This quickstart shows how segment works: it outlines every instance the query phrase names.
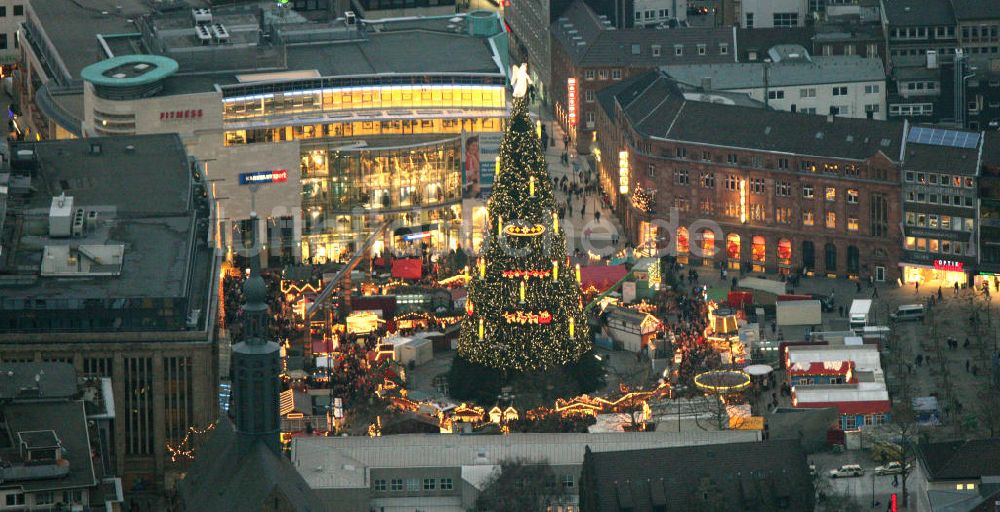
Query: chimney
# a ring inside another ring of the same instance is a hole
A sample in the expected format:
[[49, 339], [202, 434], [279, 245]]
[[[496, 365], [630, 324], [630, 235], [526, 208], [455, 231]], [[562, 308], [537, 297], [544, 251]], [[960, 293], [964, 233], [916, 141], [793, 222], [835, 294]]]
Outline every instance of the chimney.
[[711, 77], [705, 77], [701, 78], [701, 89], [704, 91], [711, 91], [712, 89], [712, 82]]

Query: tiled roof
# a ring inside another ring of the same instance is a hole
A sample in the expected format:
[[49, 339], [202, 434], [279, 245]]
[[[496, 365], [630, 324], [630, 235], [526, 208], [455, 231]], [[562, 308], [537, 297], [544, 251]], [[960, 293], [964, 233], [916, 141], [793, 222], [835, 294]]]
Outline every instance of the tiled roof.
[[1000, 4], [995, 0], [951, 0], [955, 18], [958, 20], [993, 20], [1000, 19]]
[[[578, 66], [585, 67], [601, 66], [652, 67], [675, 64], [735, 62], [734, 29], [709, 27], [661, 29], [634, 28], [618, 30], [605, 23], [594, 11], [581, 0], [577, 0], [551, 26], [552, 33]], [[653, 45], [661, 47], [659, 55], [653, 56]], [[699, 53], [699, 45], [705, 45], [705, 54]], [[674, 49], [681, 46], [681, 56]]]
[[[595, 510], [610, 512], [625, 510], [644, 512], [656, 510], [699, 510], [702, 504], [706, 509], [755, 511], [766, 510], [771, 498], [788, 502], [787, 510], [812, 510], [814, 489], [808, 469], [806, 455], [797, 440], [773, 440], [764, 442], [590, 453], [584, 471], [593, 468], [593, 478], [581, 482], [581, 500], [584, 493], [595, 498]], [[713, 501], [704, 501], [706, 493]]]
[[[637, 84], [645, 87], [626, 85], [601, 94], [614, 94], [630, 121], [634, 129], [649, 136], [663, 139], [728, 147], [821, 157], [864, 160], [881, 153], [892, 161], [898, 161], [903, 134], [903, 123], [838, 117], [831, 121], [825, 116], [811, 115], [700, 101], [685, 100], [673, 82], [662, 74], [653, 81], [645, 74], [634, 79]], [[602, 98], [602, 105], [613, 104], [614, 99]]]
[[923, 26], [950, 25], [955, 22], [955, 15], [950, 0], [883, 0], [883, 14], [889, 26], [897, 27], [902, 26]]
[[502, 436], [479, 435], [402, 434], [372, 438], [360, 436], [342, 437], [313, 437], [295, 438], [292, 443], [292, 460], [303, 476], [314, 489], [365, 487], [365, 473], [373, 468], [399, 468], [420, 467], [431, 468], [491, 466], [505, 460], [523, 458], [547, 461], [554, 466], [579, 464], [583, 459], [585, 447], [598, 451], [658, 448], [677, 446], [731, 443], [758, 439], [755, 431], [721, 431], [592, 433], [519, 433]]
[[736, 37], [739, 54], [738, 58], [742, 61], [748, 60], [747, 54], [751, 51], [757, 52], [757, 61], [762, 61], [766, 56], [767, 51], [773, 46], [785, 44], [798, 44], [808, 49], [812, 48], [811, 40], [814, 34], [814, 27], [791, 27], [787, 28], [736, 28]]
[[919, 451], [921, 459], [928, 474], [928, 480], [942, 480], [972, 478], [978, 478], [984, 476], [1000, 476], [1000, 438], [978, 440], [934, 443], [921, 446]]
[[233, 423], [224, 415], [219, 420], [208, 441], [200, 448], [192, 465], [185, 478], [179, 485], [181, 496], [187, 512], [230, 510], [259, 510], [266, 499], [281, 496], [288, 510], [296, 512], [321, 512], [327, 509], [287, 459], [273, 452], [262, 442], [246, 442], [235, 432]]

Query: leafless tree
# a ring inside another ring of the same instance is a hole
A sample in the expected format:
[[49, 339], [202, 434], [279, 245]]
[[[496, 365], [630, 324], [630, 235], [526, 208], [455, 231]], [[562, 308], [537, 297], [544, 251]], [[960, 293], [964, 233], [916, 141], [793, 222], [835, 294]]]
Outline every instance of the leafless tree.
[[493, 473], [485, 483], [476, 501], [476, 510], [487, 512], [543, 512], [552, 507], [568, 503], [569, 493], [556, 476], [550, 464], [546, 460], [534, 461], [519, 458], [501, 462], [499, 469]]

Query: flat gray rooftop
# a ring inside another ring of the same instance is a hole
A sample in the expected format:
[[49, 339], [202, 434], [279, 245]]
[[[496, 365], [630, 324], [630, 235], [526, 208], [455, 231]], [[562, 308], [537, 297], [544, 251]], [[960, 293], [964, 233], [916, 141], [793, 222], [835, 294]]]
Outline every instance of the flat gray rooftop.
[[[176, 134], [40, 142], [33, 145], [40, 169], [33, 179], [34, 192], [14, 214], [20, 215], [22, 229], [18, 239], [6, 242], [10, 250], [4, 275], [0, 275], [0, 294], [5, 298], [43, 299], [48, 298], [89, 299], [164, 297], [180, 297], [190, 294], [190, 301], [203, 300], [212, 266], [208, 248], [193, 249], [196, 212], [192, 205], [192, 179], [185, 151]], [[125, 245], [120, 274], [112, 276], [40, 276], [39, 271], [45, 246], [69, 246], [75, 249], [82, 245]], [[85, 236], [68, 238], [50, 238], [48, 216], [52, 198], [61, 194], [73, 198], [73, 207], [96, 213], [96, 222], [89, 222]], [[91, 144], [100, 144], [100, 154], [91, 154]]]
[[[771, 87], [877, 81], [884, 80], [885, 76], [880, 59], [872, 59], [854, 56], [813, 56], [811, 61], [782, 61], [769, 64], [768, 81]], [[764, 63], [735, 63], [667, 66], [664, 69], [669, 76], [679, 82], [698, 87], [704, 78], [711, 78], [711, 88], [722, 90], [760, 88], [764, 86]]]
[[34, 11], [47, 37], [52, 43], [71, 78], [78, 79], [83, 68], [107, 57], [101, 51], [96, 34], [121, 34], [138, 32], [134, 19], [150, 11], [149, 7], [141, 0], [33, 0], [29, 8]]
[[499, 73], [500, 69], [495, 63], [487, 39], [476, 38], [461, 34], [415, 30], [372, 33], [367, 41], [358, 41], [312, 46], [292, 46], [287, 49], [288, 69], [294, 70], [317, 69], [322, 76], [357, 75], [381, 73], [451, 73], [455, 72], [486, 73]]
[[0, 410], [5, 415], [11, 433], [16, 439], [17, 432], [28, 432], [46, 430], [54, 431], [64, 449], [63, 456], [69, 463], [69, 472], [65, 477], [54, 479], [39, 479], [17, 482], [25, 491], [32, 492], [89, 487], [97, 484], [97, 477], [91, 454], [91, 449], [84, 406], [82, 401], [63, 401], [65, 402], [12, 404], [5, 405]]

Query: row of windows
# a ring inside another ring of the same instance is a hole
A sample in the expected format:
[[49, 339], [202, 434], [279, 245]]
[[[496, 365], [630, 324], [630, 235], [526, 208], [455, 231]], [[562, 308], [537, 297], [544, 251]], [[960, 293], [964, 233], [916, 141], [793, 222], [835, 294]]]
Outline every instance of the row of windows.
[[936, 204], [948, 205], [958, 207], [974, 207], [974, 198], [971, 196], [952, 195], [933, 193], [927, 193], [920, 191], [907, 191], [906, 201], [910, 202]]
[[598, 69], [600, 70], [588, 69], [584, 70], [584, 80], [594, 80], [596, 78], [600, 80], [607, 80], [610, 72], [611, 79], [616, 80], [622, 80], [622, 70], [619, 68], [615, 68], [610, 70], [606, 69]]
[[[702, 200], [699, 204], [699, 212], [708, 215], [713, 215], [717, 213], [723, 217], [736, 218], [740, 217], [742, 212], [739, 203], [733, 202], [724, 202], [720, 211], [716, 212], [716, 203], [712, 200]], [[758, 203], [749, 203], [747, 210], [750, 220], [764, 222], [768, 220], [766, 206]], [[793, 215], [791, 207], [774, 207], [774, 222], [787, 225], [793, 224]], [[682, 213], [690, 211], [690, 200], [686, 198], [674, 198], [673, 207]], [[804, 210], [802, 214], [802, 226], [814, 226], [816, 222], [816, 213], [811, 210]], [[837, 229], [837, 216], [835, 212], [825, 212], [824, 226], [829, 229]], [[860, 218], [855, 216], [847, 216], [846, 229], [850, 232], [858, 232], [860, 228]]]
[[[13, 7], [13, 16], [24, 16], [24, 6], [20, 4], [14, 4]], [[7, 17], [7, 6], [0, 6], [0, 17]]]
[[[782, 181], [775, 181], [775, 195], [781, 197], [791, 197], [793, 187], [790, 182]], [[751, 178], [748, 183], [750, 193], [760, 195], [765, 194], [765, 180], [761, 178]], [[690, 185], [689, 171], [685, 170], [675, 170], [674, 175], [674, 183], [680, 185]], [[701, 173], [700, 183], [703, 188], [715, 188], [715, 173]], [[723, 182], [726, 190], [735, 191], [739, 189], [739, 178], [734, 175], [727, 175]], [[858, 189], [848, 188], [845, 196], [848, 204], [859, 204], [860, 193]], [[824, 199], [829, 202], [835, 202], [837, 198], [837, 187], [824, 187]], [[815, 198], [815, 190], [813, 185], [805, 184], [802, 188], [802, 197], [808, 199]]]
[[[824, 163], [820, 165], [810, 160], [800, 160], [799, 169], [806, 172], [816, 172], [821, 169], [824, 173], [838, 175], [843, 171], [845, 176], [860, 176], [861, 166], [854, 164]], [[748, 165], [755, 168], [771, 168], [772, 160], [766, 160], [762, 155], [751, 155]], [[788, 170], [790, 166], [789, 158], [777, 158], [774, 162], [776, 168], [782, 170]], [[675, 148], [675, 157], [682, 159], [688, 159], [688, 153], [687, 148], [679, 146]], [[739, 155], [729, 152], [726, 156], [726, 162], [733, 165], [740, 165]], [[702, 161], [710, 162], [714, 161], [714, 155], [708, 151], [702, 151], [701, 156]], [[879, 179], [886, 179], [886, 173], [884, 169], [876, 169]], [[650, 163], [648, 173], [649, 177], [655, 176], [655, 166]], [[887, 146], [892, 142], [887, 139], [882, 139], [882, 145]], [[712, 177], [710, 186], [714, 186], [714, 177]], [[678, 172], [685, 174], [689, 171], [683, 170]]]
[[975, 188], [975, 180], [971, 177], [964, 177], [956, 175], [939, 174], [910, 171], [906, 171], [903, 179], [907, 182], [913, 182], [921, 184], [939, 185], [945, 187], [949, 186], [957, 188], [961, 188], [964, 182], [964, 187], [970, 189]]
[[925, 116], [933, 115], [933, 103], [920, 103], [918, 104], [892, 104], [889, 108], [889, 114], [893, 116]]
[[412, 478], [410, 479], [393, 479], [389, 480], [381, 479], [377, 479], [373, 481], [373, 490], [381, 492], [389, 491], [394, 492], [400, 492], [404, 491], [404, 483], [406, 492], [417, 492], [421, 490], [427, 491], [442, 490], [453, 490], [454, 483], [452, 478], [428, 478], [420, 479]]
[[948, 255], [964, 255], [965, 244], [963, 242], [948, 240], [931, 239], [907, 236], [905, 239], [905, 249], [909, 250], [934, 253]]
[[971, 218], [955, 217], [947, 215], [929, 214], [921, 212], [907, 212], [905, 215], [905, 222], [906, 226], [925, 227], [935, 229], [972, 232], [975, 228], [975, 220]]

